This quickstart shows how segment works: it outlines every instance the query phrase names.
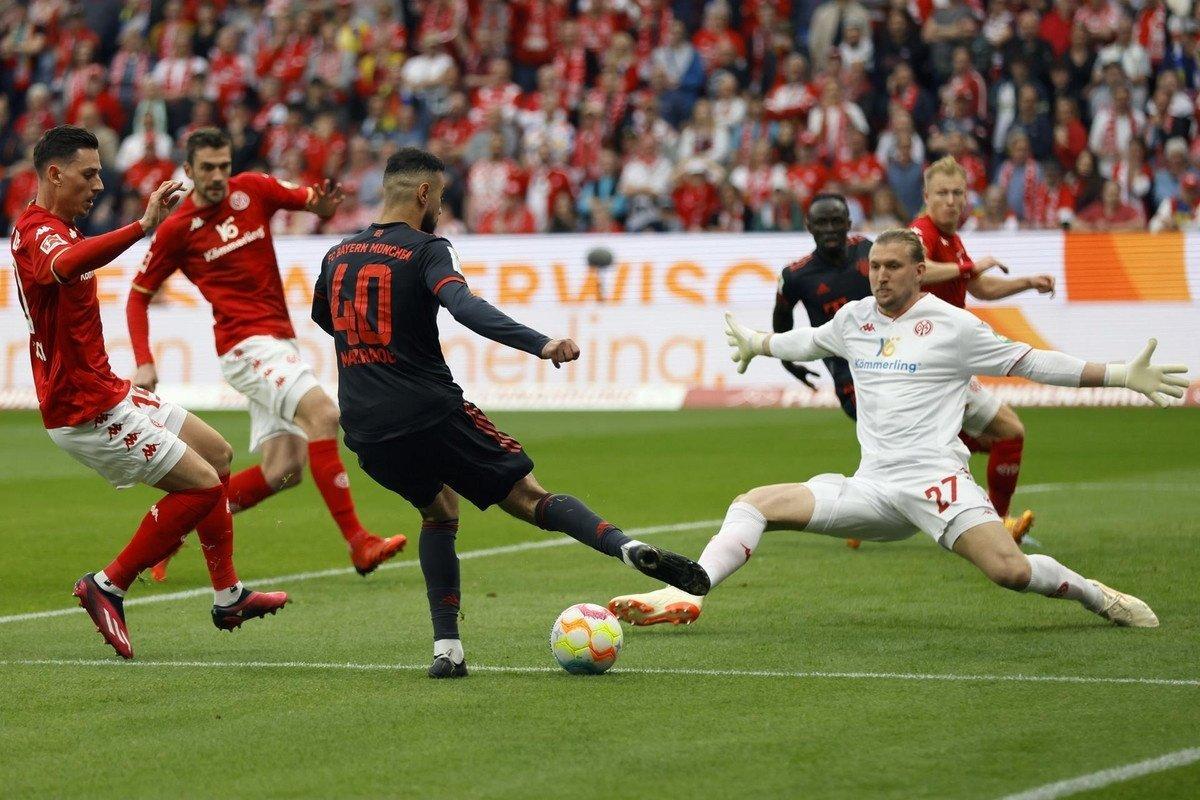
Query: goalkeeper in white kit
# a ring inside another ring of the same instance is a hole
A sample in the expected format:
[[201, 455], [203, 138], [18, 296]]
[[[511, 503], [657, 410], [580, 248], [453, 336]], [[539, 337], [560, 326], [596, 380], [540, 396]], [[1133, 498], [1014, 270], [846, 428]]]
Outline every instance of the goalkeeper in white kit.
[[[870, 250], [869, 274], [873, 298], [846, 303], [826, 325], [776, 334], [750, 330], [726, 314], [726, 331], [741, 373], [759, 354], [787, 361], [810, 361], [835, 355], [848, 360], [856, 389], [861, 463], [855, 475], [822, 474], [803, 482], [756, 487], [733, 501], [721, 527], [698, 559], [715, 587], [749, 560], [765, 530], [795, 530], [872, 541], [903, 540], [919, 530], [976, 566], [993, 582], [1011, 590], [1073, 600], [1116, 625], [1156, 628], [1159, 619], [1144, 601], [1083, 577], [1047, 555], [1025, 555], [1010, 536], [988, 498], [967, 469], [968, 451], [958, 438], [972, 375], [1019, 376], [1044, 384], [1091, 387], [1112, 386], [1137, 390], [1162, 407], [1168, 404], [1165, 396], [1183, 397], [1185, 365], [1151, 365], [1154, 340], [1129, 364], [1086, 362], [1063, 353], [1041, 350], [1001, 337], [977, 317], [919, 289], [925, 267], [922, 243], [913, 231], [897, 229], [881, 233]], [[669, 587], [655, 592], [612, 598], [609, 610], [634, 625], [692, 622], [700, 615], [703, 599]]]

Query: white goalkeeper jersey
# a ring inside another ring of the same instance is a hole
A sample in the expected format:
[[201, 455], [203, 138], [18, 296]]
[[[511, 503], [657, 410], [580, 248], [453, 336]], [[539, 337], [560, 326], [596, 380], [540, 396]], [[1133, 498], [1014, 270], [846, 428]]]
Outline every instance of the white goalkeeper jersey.
[[881, 313], [872, 297], [845, 304], [828, 323], [812, 330], [812, 358], [836, 355], [848, 360], [854, 381], [857, 411], [857, 431], [864, 467], [901, 462], [940, 460], [951, 457], [965, 464], [969, 454], [959, 439], [970, 380], [975, 375], [1005, 376], [1033, 347], [1001, 337], [975, 315], [929, 294], [923, 294], [909, 310], [895, 320]]

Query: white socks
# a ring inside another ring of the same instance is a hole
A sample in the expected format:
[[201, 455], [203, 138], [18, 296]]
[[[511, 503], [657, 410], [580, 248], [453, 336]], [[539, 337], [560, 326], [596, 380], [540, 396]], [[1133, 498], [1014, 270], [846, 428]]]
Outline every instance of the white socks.
[[123, 598], [126, 594], [125, 590], [121, 589], [113, 583], [102, 570], [94, 574], [94, 580], [102, 590], [117, 597]]
[[243, 585], [240, 581], [233, 586], [226, 589], [222, 589], [214, 590], [214, 605], [221, 607], [228, 607], [236, 604], [240, 598], [244, 589]]
[[1103, 594], [1089, 581], [1050, 557], [1042, 554], [1027, 555], [1031, 571], [1031, 579], [1024, 591], [1037, 593], [1046, 596], [1076, 600], [1092, 611], [1098, 611], [1103, 605]]
[[621, 546], [621, 559], [626, 565], [636, 569], [629, 555], [629, 550], [634, 547], [644, 545], [645, 543], [635, 539], [631, 539], [622, 545]]
[[753, 506], [744, 502], [734, 502], [729, 508], [719, 531], [706, 546], [699, 559], [699, 563], [709, 576], [712, 588], [716, 586], [748, 561], [752, 553], [757, 546], [766, 527], [766, 518]]
[[441, 639], [434, 642], [434, 658], [441, 656], [447, 656], [455, 664], [462, 664], [465, 658], [463, 647], [460, 639]]

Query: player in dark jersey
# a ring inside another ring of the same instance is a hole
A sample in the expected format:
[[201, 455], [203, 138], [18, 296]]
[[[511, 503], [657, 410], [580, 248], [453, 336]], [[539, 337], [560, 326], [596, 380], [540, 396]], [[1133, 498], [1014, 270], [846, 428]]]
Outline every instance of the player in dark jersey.
[[461, 597], [456, 541], [459, 494], [481, 509], [497, 504], [510, 514], [543, 529], [562, 532], [645, 573], [691, 593], [705, 594], [710, 586], [704, 569], [687, 558], [631, 539], [573, 496], [547, 493], [532, 475], [533, 462], [515, 439], [497, 430], [480, 409], [465, 400], [444, 359], [438, 338], [437, 315], [443, 305], [463, 326], [497, 342], [560, 365], [579, 358], [579, 348], [571, 339], [552, 339], [518, 323], [469, 291], [456, 252], [446, 239], [433, 235], [441, 209], [445, 166], [438, 158], [417, 148], [403, 148], [388, 159], [384, 179], [384, 205], [379, 222], [331, 249], [325, 256], [315, 288], [312, 318], [334, 338], [339, 377], [339, 403], [346, 444], [358, 455], [360, 465], [374, 480], [408, 500], [423, 515], [419, 549], [434, 629], [434, 660], [428, 674], [436, 678], [466, 676], [467, 672], [457, 624]]
[[[808, 227], [817, 245], [812, 253], [786, 266], [781, 273], [773, 316], [773, 330], [778, 333], [792, 330], [794, 326], [793, 310], [797, 303], [803, 303], [812, 327], [826, 324], [845, 303], [871, 296], [867, 270], [871, 241], [861, 236], [849, 237], [851, 224], [847, 203], [840, 194], [820, 194], [813, 198], [808, 217]], [[833, 380], [835, 392], [844, 412], [852, 419], [856, 419], [854, 388], [848, 364], [843, 358], [831, 357], [822, 359]], [[800, 364], [783, 361], [783, 368], [815, 391], [811, 378], [817, 373]]]

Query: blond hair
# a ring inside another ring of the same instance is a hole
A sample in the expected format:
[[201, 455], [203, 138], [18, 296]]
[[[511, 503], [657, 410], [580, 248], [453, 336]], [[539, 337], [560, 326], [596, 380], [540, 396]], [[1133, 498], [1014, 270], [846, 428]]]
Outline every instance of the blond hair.
[[936, 161], [926, 168], [923, 175], [924, 186], [928, 186], [932, 178], [936, 175], [946, 175], [952, 177], [960, 177], [965, 181], [967, 178], [966, 170], [957, 161], [954, 157], [948, 155]]
[[925, 254], [923, 244], [918, 234], [909, 228], [895, 228], [882, 231], [874, 241], [874, 246], [894, 244], [899, 244], [905, 248], [908, 256], [914, 263], [925, 261]]

